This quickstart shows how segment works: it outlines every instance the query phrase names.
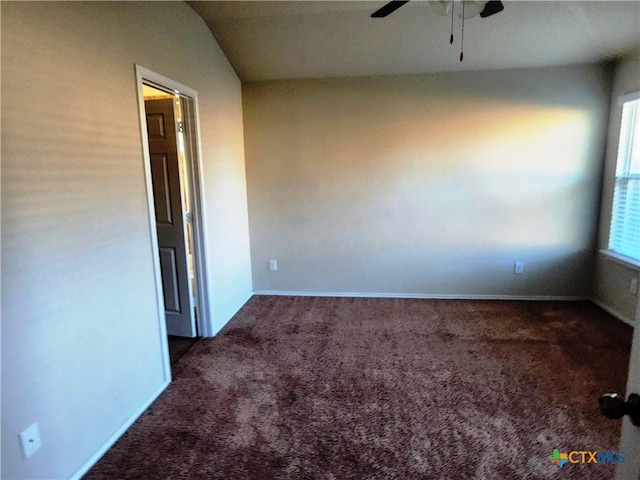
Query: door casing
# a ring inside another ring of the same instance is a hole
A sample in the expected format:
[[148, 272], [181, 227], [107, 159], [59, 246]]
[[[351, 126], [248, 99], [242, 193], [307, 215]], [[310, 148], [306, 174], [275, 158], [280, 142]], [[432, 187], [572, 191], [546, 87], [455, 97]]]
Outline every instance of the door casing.
[[158, 318], [164, 362], [165, 379], [171, 378], [166, 325], [164, 299], [160, 266], [158, 255], [158, 245], [150, 159], [146, 127], [146, 117], [143, 90], [143, 83], [177, 94], [184, 99], [186, 171], [186, 181], [191, 192], [194, 257], [197, 285], [198, 305], [197, 328], [200, 336], [211, 336], [212, 324], [210, 314], [206, 262], [206, 236], [204, 206], [202, 201], [203, 183], [201, 161], [202, 157], [198, 105], [198, 95], [196, 91], [169, 78], [136, 64], [135, 68], [138, 102], [140, 130], [148, 211], [149, 225], [156, 291], [156, 299], [158, 311]]

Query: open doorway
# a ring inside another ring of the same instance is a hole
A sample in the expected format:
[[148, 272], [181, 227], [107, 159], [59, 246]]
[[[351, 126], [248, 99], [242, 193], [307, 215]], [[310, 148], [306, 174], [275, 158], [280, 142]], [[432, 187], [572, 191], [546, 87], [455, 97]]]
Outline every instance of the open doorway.
[[200, 196], [200, 174], [197, 120], [197, 93], [186, 87], [136, 65], [145, 165], [145, 173], [148, 197], [159, 310], [162, 315], [163, 347], [165, 367], [170, 377], [170, 365], [176, 362], [206, 330], [206, 290], [204, 270], [204, 248]]
[[197, 284], [195, 272], [193, 240], [191, 203], [189, 186], [186, 180], [184, 129], [185, 123], [182, 114], [182, 98], [177, 94], [171, 94], [145, 83], [143, 87], [147, 136], [148, 143], [159, 258], [168, 335], [193, 338], [197, 336]]

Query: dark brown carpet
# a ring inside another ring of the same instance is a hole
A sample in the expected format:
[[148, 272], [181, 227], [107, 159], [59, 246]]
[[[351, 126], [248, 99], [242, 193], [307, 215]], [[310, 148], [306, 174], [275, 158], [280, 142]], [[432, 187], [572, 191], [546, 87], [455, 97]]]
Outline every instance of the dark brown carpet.
[[170, 359], [170, 363], [172, 366], [176, 364], [192, 347], [198, 340], [198, 337], [194, 338], [183, 337], [168, 335], [168, 343]]
[[277, 297], [253, 297], [216, 339], [201, 339], [175, 367], [173, 384], [86, 476], [87, 480], [127, 478], [174, 479], [483, 479], [560, 478], [613, 479], [613, 465], [565, 465], [561, 470], [548, 460], [553, 450], [617, 450], [621, 423], [603, 418], [597, 411], [597, 396], [608, 391], [625, 392], [632, 329], [586, 302], [526, 302]]

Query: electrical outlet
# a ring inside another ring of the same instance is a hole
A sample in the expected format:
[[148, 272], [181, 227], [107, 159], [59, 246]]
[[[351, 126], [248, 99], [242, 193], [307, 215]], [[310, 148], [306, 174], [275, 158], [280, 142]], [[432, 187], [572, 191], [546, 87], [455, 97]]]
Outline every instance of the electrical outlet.
[[634, 278], [635, 279], [631, 279], [629, 283], [629, 290], [632, 295], [636, 295], [638, 292], [638, 279]]
[[26, 459], [30, 458], [35, 452], [41, 448], [42, 444], [40, 436], [39, 427], [37, 423], [34, 423], [26, 429], [19, 434], [19, 436], [22, 448], [23, 454]]
[[524, 262], [515, 262], [514, 267], [514, 274], [518, 274], [517, 275], [525, 273], [524, 272]]
[[278, 269], [277, 260], [269, 260], [269, 270], [272, 271], [277, 271]]

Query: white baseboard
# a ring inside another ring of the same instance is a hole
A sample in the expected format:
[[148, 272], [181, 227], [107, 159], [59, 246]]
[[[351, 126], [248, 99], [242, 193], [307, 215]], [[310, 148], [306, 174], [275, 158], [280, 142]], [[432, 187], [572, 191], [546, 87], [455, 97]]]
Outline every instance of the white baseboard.
[[89, 458], [71, 478], [73, 480], [80, 480], [82, 476], [86, 474], [102, 457], [116, 442], [150, 406], [169, 385], [171, 381], [165, 381], [158, 390], [133, 413], [94, 454], [94, 455]]
[[635, 322], [631, 319], [624, 315], [618, 311], [599, 301], [592, 298], [590, 301], [613, 316], [630, 326], [635, 327]]
[[522, 295], [489, 295], [467, 294], [418, 294], [384, 293], [342, 292], [316, 292], [282, 291], [258, 290], [253, 294], [264, 296], [297, 296], [320, 297], [342, 297], [365, 298], [396, 298], [419, 299], [440, 299], [463, 300], [492, 300], [535, 301], [581, 301], [588, 300], [623, 322], [630, 326], [635, 327], [635, 322], [621, 313], [597, 300], [584, 296]]
[[393, 293], [375, 293], [353, 292], [316, 292], [282, 291], [258, 290], [253, 293], [257, 295], [291, 296], [330, 297], [378, 298], [397, 298], [420, 299], [444, 299], [467, 300], [518, 300], [541, 301], [566, 301], [589, 300], [589, 297], [579, 296], [556, 296], [534, 295], [493, 295], [471, 294], [415, 294]]

